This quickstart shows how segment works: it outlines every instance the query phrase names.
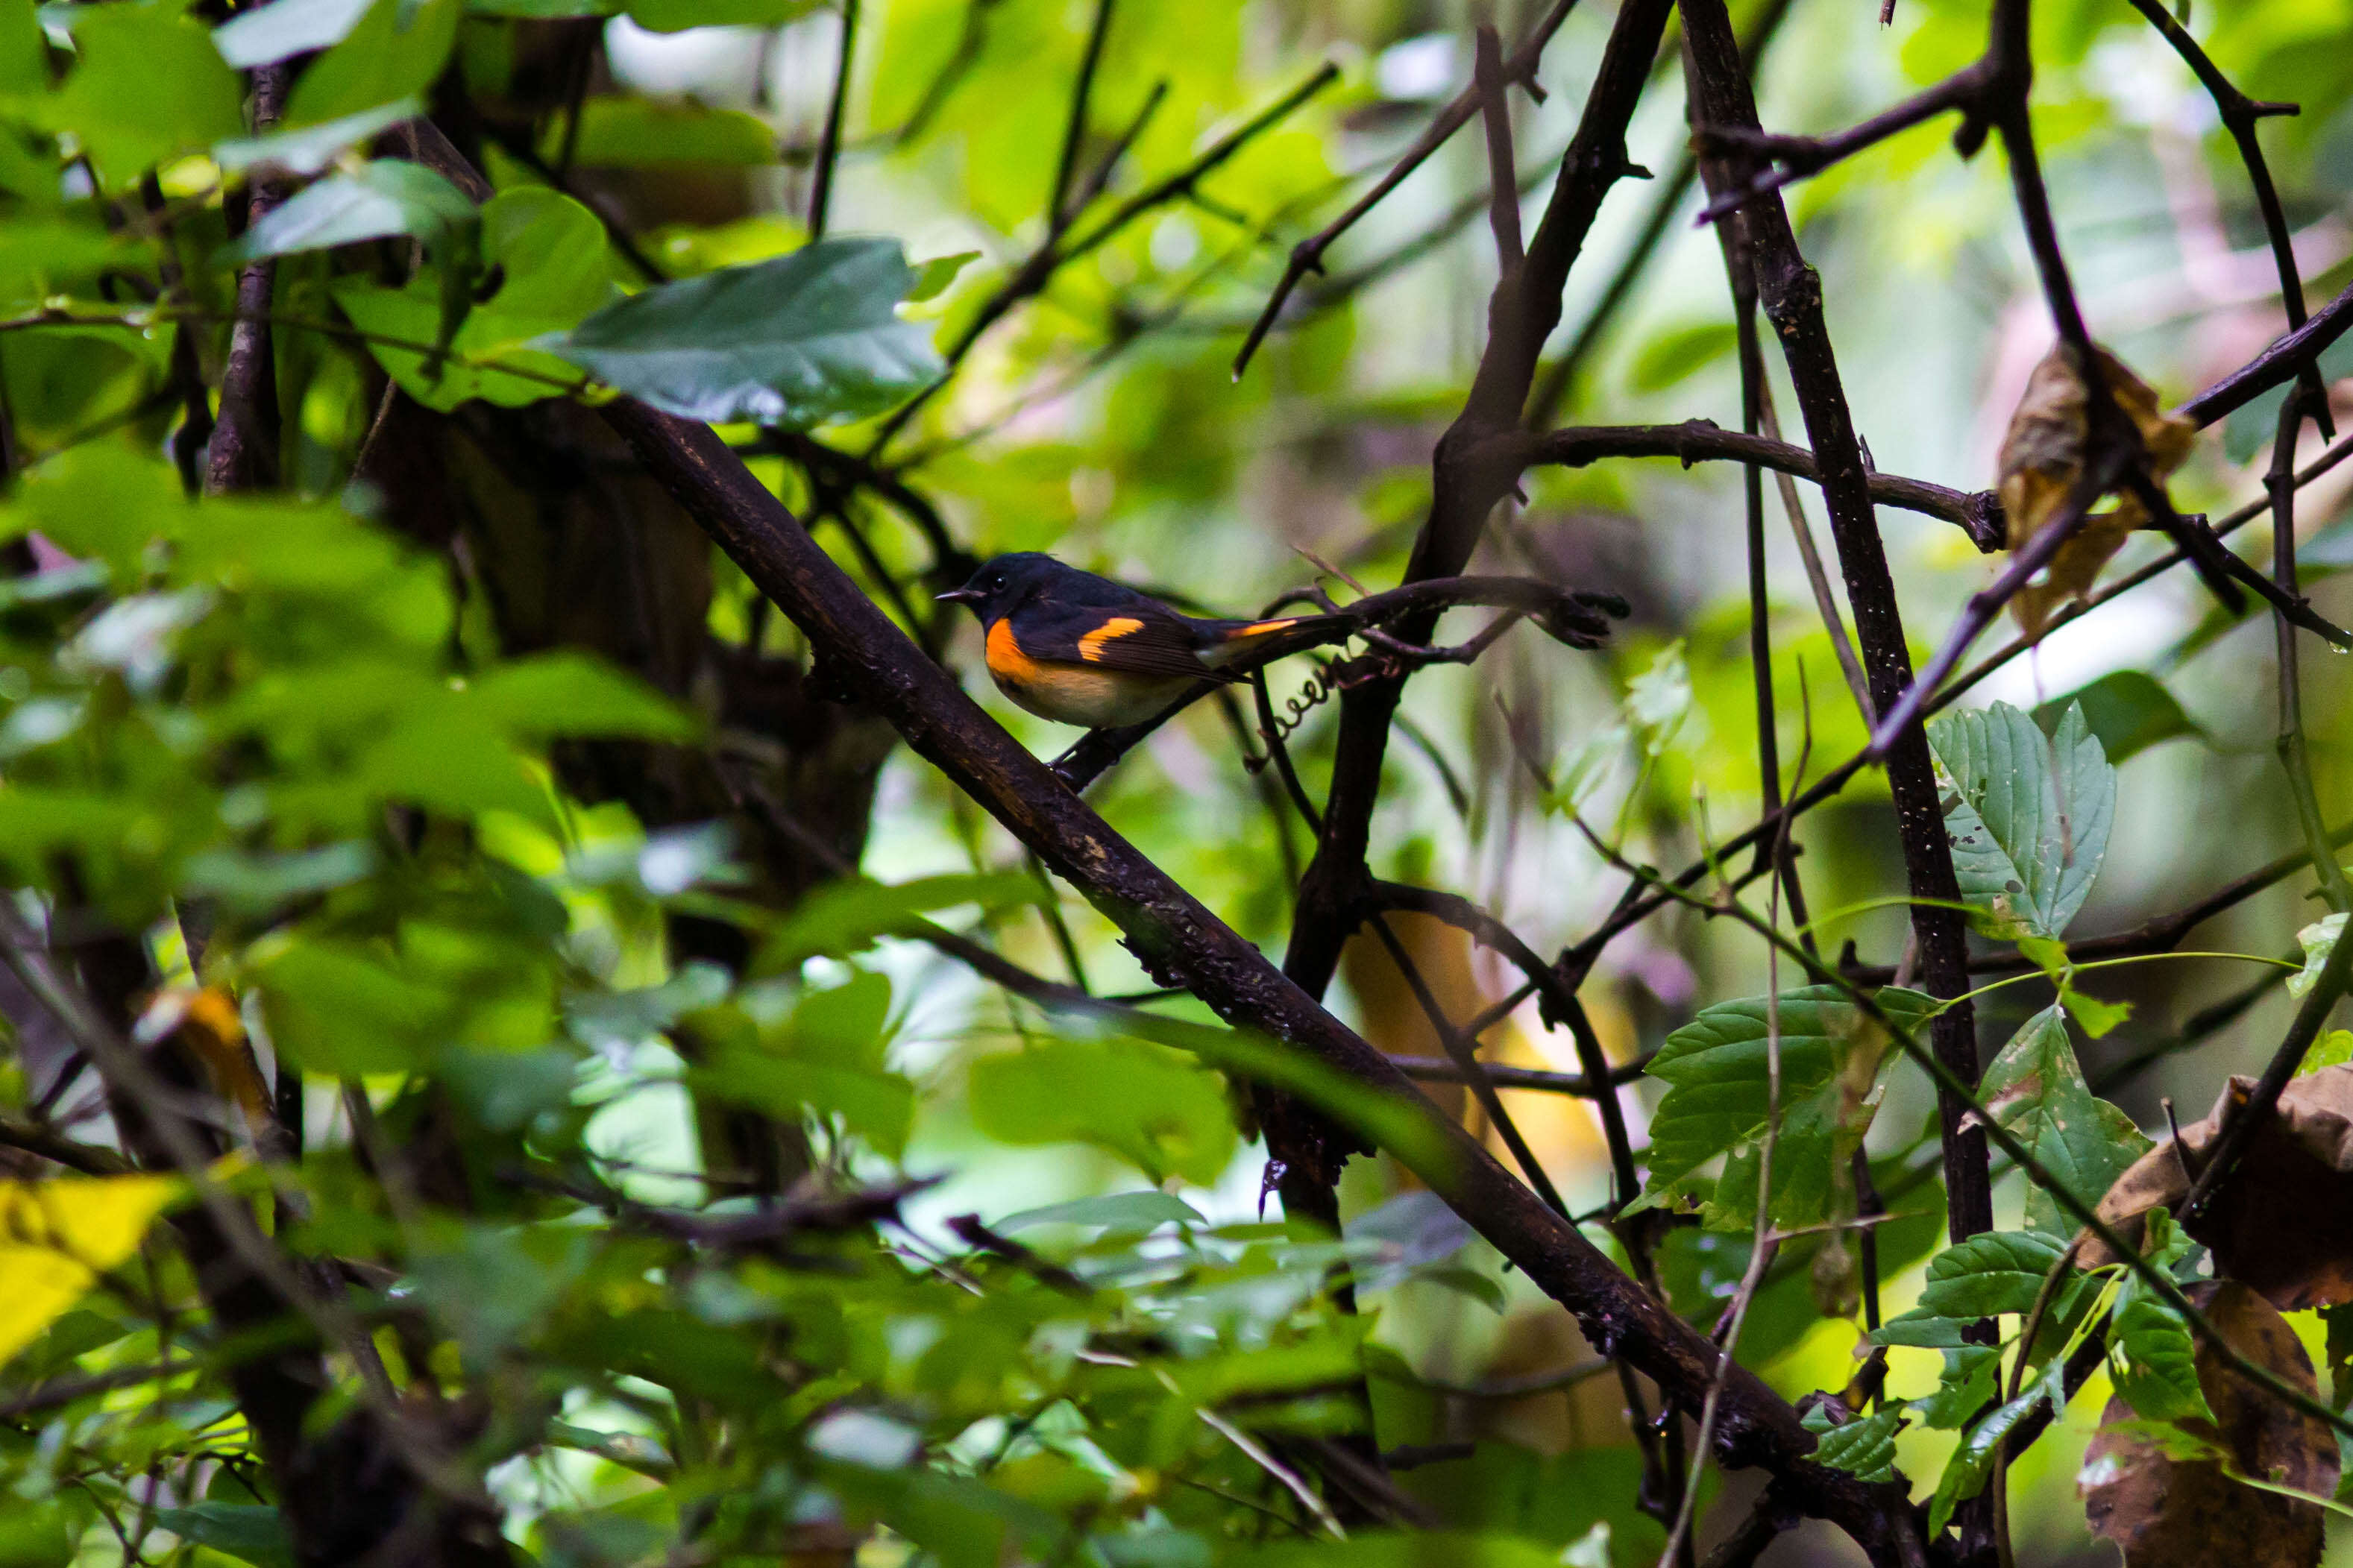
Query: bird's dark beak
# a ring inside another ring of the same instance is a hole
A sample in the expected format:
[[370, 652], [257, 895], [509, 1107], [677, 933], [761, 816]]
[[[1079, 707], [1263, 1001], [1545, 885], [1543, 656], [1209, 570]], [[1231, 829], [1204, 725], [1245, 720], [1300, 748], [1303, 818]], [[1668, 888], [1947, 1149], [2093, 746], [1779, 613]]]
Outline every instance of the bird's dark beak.
[[936, 602], [946, 603], [975, 603], [985, 597], [980, 591], [968, 587], [964, 587], [938, 594], [935, 597]]

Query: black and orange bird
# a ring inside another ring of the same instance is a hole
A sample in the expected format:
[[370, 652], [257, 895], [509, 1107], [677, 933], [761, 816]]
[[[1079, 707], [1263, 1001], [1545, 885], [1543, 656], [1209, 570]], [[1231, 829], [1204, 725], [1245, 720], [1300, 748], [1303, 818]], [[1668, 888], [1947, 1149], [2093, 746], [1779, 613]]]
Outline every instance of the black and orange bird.
[[1203, 618], [1184, 615], [1148, 595], [1032, 551], [1001, 555], [985, 563], [963, 587], [937, 595], [941, 601], [969, 604], [986, 628], [986, 662], [997, 687], [1018, 706], [1050, 721], [1092, 729], [1117, 727], [1151, 720], [1198, 682], [1239, 679], [1225, 668], [1247, 655], [1256, 662], [1347, 637], [1356, 626], [1350, 616], [1326, 615], [1254, 620]]

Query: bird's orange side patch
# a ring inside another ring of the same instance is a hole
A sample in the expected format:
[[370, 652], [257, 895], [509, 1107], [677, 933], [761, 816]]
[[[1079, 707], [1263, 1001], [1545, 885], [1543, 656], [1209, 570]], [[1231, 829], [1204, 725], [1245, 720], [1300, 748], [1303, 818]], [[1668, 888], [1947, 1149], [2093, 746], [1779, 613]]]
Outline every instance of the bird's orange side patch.
[[1000, 619], [989, 627], [986, 643], [986, 660], [992, 674], [1001, 679], [1018, 683], [1033, 681], [1042, 674], [1041, 667], [1021, 649], [1015, 638], [1009, 620]]
[[1144, 624], [1141, 620], [1130, 617], [1115, 617], [1106, 621], [1094, 630], [1082, 637], [1077, 643], [1082, 659], [1090, 662], [1101, 662], [1103, 658], [1103, 646], [1106, 641], [1141, 630]]

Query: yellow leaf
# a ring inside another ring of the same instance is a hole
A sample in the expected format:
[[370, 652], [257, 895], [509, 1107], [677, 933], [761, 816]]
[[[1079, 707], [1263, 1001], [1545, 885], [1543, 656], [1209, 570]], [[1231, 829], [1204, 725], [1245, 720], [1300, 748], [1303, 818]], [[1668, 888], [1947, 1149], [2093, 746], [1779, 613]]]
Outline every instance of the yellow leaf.
[[118, 1266], [133, 1253], [153, 1220], [180, 1192], [181, 1183], [170, 1177], [130, 1175], [106, 1178], [67, 1178], [38, 1184], [0, 1183], [0, 1278], [7, 1286], [0, 1294], [0, 1363], [5, 1363], [93, 1288], [100, 1272]]

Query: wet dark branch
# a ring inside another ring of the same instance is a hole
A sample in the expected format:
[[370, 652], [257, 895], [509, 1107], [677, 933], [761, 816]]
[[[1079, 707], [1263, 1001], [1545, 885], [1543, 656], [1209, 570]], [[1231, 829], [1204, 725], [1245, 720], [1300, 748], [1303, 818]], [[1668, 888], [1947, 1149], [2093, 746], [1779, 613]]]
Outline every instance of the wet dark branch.
[[2197, 395], [2174, 412], [2201, 426], [2211, 425], [2273, 388], [2295, 378], [2353, 326], [2353, 285], [2316, 313], [2301, 327], [2283, 335], [2242, 368]]
[[[279, 440], [281, 417], [270, 318], [274, 295], [275, 262], [268, 258], [248, 263], [237, 271], [227, 354], [221, 378], [218, 412], [206, 452], [206, 490], [212, 495], [227, 494], [275, 485], [279, 475]], [[290, 73], [283, 63], [257, 68], [251, 78], [254, 133], [263, 134], [277, 124], [288, 89]], [[288, 194], [282, 176], [259, 172], [247, 182], [244, 205], [247, 228], [261, 221]]]
[[[1421, 1177], [1544, 1289], [1577, 1313], [1588, 1331], [1683, 1400], [1696, 1404], [1717, 1368], [1713, 1349], [1506, 1173], [1464, 1130], [1436, 1113], [1388, 1059], [1336, 1020], [1103, 822], [977, 706], [868, 599], [714, 434], [622, 400], [602, 411], [660, 481], [808, 638], [845, 688], [890, 721], [906, 741], [1116, 923], [1155, 979], [1188, 989], [1230, 1024], [1262, 1033], [1380, 1094], [1422, 1131], [1398, 1152]], [[1728, 1377], [1724, 1452], [1732, 1462], [1766, 1464], [1786, 1477], [1811, 1510], [1873, 1542], [1888, 1530], [1879, 1493], [1849, 1476], [1819, 1468], [1805, 1458], [1815, 1444], [1788, 1406], [1737, 1368]]]
[[842, 0], [837, 59], [833, 83], [816, 158], [807, 214], [807, 227], [811, 241], [824, 238], [828, 221], [831, 197], [841, 149], [843, 120], [851, 80], [860, 10], [860, 0]]
[[[2306, 308], [2301, 277], [2294, 256], [2292, 237], [2277, 190], [2260, 143], [2258, 128], [2262, 119], [2299, 113], [2299, 105], [2253, 100], [2232, 84], [2174, 16], [2156, 0], [2130, 0], [2133, 5], [2185, 62], [2208, 92], [2246, 171], [2277, 271], [2288, 328], [2292, 331], [2306, 323]], [[2323, 437], [2333, 439], [2336, 432], [2316, 365], [2307, 363], [2300, 370], [2306, 394]]]
[[1745, 205], [1942, 114], [1960, 110], [1966, 117], [1957, 139], [1967, 139], [1965, 156], [1981, 143], [1985, 129], [1978, 117], [1994, 73], [1989, 64], [1982, 59], [1918, 94], [1845, 131], [1823, 137], [1768, 133], [1753, 124], [1711, 121], [1695, 129], [1696, 138], [1713, 153], [1752, 160], [1764, 167], [1712, 202], [1700, 214], [1701, 222], [1715, 222]]
[[[1766, 194], [1744, 205], [1760, 305], [1775, 329], [1820, 473], [1820, 484], [1876, 710], [1886, 713], [1913, 681], [1910, 657], [1897, 598], [1875, 520], [1869, 468], [1844, 391], [1823, 310], [1820, 279], [1804, 259], [1778, 195]], [[1968, 988], [1966, 932], [1957, 911], [1958, 890], [1925, 732], [1916, 721], [1905, 729], [1887, 754], [1887, 771], [1908, 888], [1916, 900], [1911, 915], [1925, 988], [1940, 998], [1960, 998]], [[1722, 0], [1681, 0], [1697, 110], [1706, 126], [1737, 135], [1760, 135], [1755, 100]], [[1940, 1092], [1939, 1118], [1947, 1173], [1948, 1231], [1955, 1241], [1991, 1227], [1990, 1173], [1984, 1131], [1966, 1121], [1963, 1098]], [[1974, 1010], [1964, 1001], [1940, 1011], [1931, 1027], [1936, 1058], [1955, 1081], [1974, 1085], [1978, 1073]], [[1838, 769], [1800, 800], [1843, 778]]]
[[[1672, 458], [1687, 468], [1701, 461], [1735, 460], [1820, 484], [1820, 466], [1812, 451], [1788, 443], [1725, 429], [1704, 418], [1670, 426], [1571, 427], [1525, 438], [1526, 463], [1580, 467], [1609, 458]], [[2007, 520], [1998, 497], [1991, 491], [1965, 492], [1900, 476], [1871, 472], [1866, 477], [1873, 501], [1936, 518], [1959, 527], [1981, 552], [2006, 549]]]

